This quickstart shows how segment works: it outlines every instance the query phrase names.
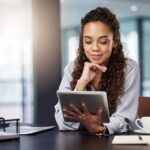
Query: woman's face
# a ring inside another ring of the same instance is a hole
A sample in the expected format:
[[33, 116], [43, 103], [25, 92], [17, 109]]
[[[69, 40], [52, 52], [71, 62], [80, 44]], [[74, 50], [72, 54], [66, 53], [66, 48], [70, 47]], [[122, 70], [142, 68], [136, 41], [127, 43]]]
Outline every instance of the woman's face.
[[96, 22], [90, 22], [86, 24], [85, 25], [83, 31], [83, 46], [86, 57], [88, 58], [90, 62], [97, 64], [102, 64], [106, 65], [110, 57], [112, 52], [112, 48], [114, 47], [113, 36], [112, 32], [109, 26], [103, 23], [103, 22], [98, 21]]

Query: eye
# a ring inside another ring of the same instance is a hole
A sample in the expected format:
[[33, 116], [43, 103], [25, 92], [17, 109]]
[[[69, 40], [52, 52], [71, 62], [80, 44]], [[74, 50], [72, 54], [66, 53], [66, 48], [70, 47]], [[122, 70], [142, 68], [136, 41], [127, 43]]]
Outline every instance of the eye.
[[99, 42], [104, 45], [107, 44], [107, 41], [103, 42]]
[[91, 42], [84, 42], [87, 44], [91, 44]]
[[98, 42], [101, 44], [106, 45], [108, 42], [108, 40], [106, 39], [102, 39]]
[[85, 44], [91, 44], [93, 42], [89, 41], [84, 41]]

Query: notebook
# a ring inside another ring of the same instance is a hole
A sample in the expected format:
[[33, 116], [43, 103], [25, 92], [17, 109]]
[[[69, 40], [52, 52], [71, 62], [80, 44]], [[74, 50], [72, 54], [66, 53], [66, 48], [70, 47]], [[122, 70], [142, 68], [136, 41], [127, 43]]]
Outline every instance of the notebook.
[[[42, 127], [28, 126], [24, 125], [22, 126], [21, 124], [20, 129], [19, 135], [20, 133], [20, 135], [24, 135], [33, 134], [45, 131], [54, 129], [56, 127], [54, 126], [50, 126]], [[11, 127], [7, 127], [6, 130], [7, 132], [11, 133], [15, 133], [16, 131], [16, 127], [14, 126], [9, 126]]]
[[14, 139], [19, 139], [20, 135], [19, 137], [19, 134], [15, 133], [9, 133], [1, 131], [0, 132], [0, 141]]
[[136, 144], [143, 144], [150, 145], [150, 136], [144, 135], [146, 136], [136, 135], [121, 135], [119, 136], [114, 136], [112, 143], [113, 144], [133, 144], [131, 145]]

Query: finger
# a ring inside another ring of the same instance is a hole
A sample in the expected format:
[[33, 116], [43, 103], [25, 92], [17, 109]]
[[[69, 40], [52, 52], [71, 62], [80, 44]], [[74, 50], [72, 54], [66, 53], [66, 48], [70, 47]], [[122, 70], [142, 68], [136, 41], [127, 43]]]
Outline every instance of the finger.
[[70, 110], [71, 110], [75, 113], [77, 114], [75, 115], [82, 115], [82, 113], [75, 105], [71, 104], [68, 106], [70, 106]]
[[97, 65], [98, 69], [102, 71], [102, 72], [106, 72], [107, 68], [107, 67], [99, 65]]
[[86, 104], [87, 103], [82, 102], [82, 108], [84, 113], [87, 114], [89, 113], [88, 108]]
[[[106, 72], [107, 68], [107, 67], [103, 65], [99, 65], [97, 64], [91, 63], [91, 68], [95, 70], [98, 69], [102, 71], [102, 72]], [[95, 68], [92, 68], [93, 67]]]
[[74, 112], [64, 108], [63, 111], [65, 115], [77, 116], [76, 115]]
[[102, 123], [102, 109], [100, 109], [96, 112], [98, 113], [96, 114], [98, 119], [101, 125]]
[[84, 114], [80, 115], [76, 115], [71, 113], [66, 113], [65, 112], [64, 117], [67, 118], [75, 120], [80, 121], [84, 120], [84, 116], [86, 116]]
[[96, 115], [101, 119], [102, 117], [101, 118], [102, 114], [102, 108], [101, 108], [97, 111]]
[[65, 114], [64, 117], [70, 119], [75, 120], [73, 121], [78, 121], [80, 120], [76, 117], [69, 115]]

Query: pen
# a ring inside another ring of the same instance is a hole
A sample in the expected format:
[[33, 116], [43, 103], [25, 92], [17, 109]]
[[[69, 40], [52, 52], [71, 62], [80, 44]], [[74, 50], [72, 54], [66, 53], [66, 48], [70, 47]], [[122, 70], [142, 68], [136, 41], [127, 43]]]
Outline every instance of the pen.
[[139, 140], [143, 140], [141, 136], [139, 134], [138, 136]]

